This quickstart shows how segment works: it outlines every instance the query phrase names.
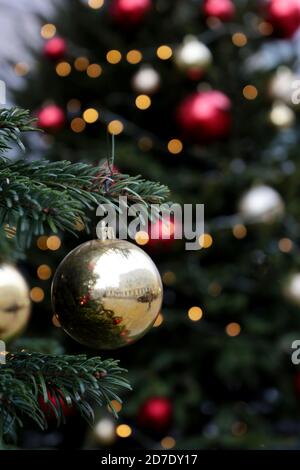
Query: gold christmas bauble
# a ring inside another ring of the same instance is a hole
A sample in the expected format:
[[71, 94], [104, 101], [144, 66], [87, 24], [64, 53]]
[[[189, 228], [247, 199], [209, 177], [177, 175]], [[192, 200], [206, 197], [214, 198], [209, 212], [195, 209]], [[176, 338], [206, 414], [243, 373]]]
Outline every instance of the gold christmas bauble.
[[52, 301], [55, 314], [62, 327], [69, 335], [80, 343], [92, 348], [103, 349], [113, 349], [127, 345], [139, 339], [151, 328], [161, 308], [163, 291], [160, 275], [155, 265], [151, 259], [142, 249], [127, 241], [114, 239], [94, 240], [82, 244], [69, 253], [60, 264], [53, 279], [52, 290]]
[[13, 338], [23, 330], [27, 323], [30, 315], [30, 303], [29, 290], [25, 280], [19, 271], [13, 265], [2, 263], [4, 264], [0, 264], [0, 339], [6, 341]]

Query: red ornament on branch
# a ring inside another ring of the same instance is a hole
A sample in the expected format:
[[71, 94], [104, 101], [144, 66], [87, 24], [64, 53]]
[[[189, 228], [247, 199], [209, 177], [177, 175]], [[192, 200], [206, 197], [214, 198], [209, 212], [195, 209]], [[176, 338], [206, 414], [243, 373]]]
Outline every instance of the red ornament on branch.
[[113, 0], [111, 4], [110, 11], [111, 15], [113, 19], [124, 27], [128, 26], [137, 25], [142, 22], [147, 14], [150, 10], [152, 6], [151, 0]]
[[56, 420], [56, 415], [53, 406], [57, 410], [61, 408], [64, 416], [67, 417], [74, 416], [75, 412], [75, 407], [71, 405], [70, 407], [64, 400], [59, 390], [56, 394], [48, 390], [47, 393], [48, 397], [48, 401], [46, 403], [42, 394], [39, 394], [38, 401], [40, 408], [44, 414], [48, 423], [52, 422]]
[[205, 16], [218, 18], [220, 21], [224, 22], [231, 21], [235, 14], [235, 7], [234, 3], [230, 0], [205, 0], [203, 6], [203, 12]]
[[286, 39], [291, 38], [298, 29], [300, 25], [300, 0], [269, 0], [266, 6], [266, 20], [273, 26], [275, 35]]
[[60, 60], [65, 56], [66, 52], [66, 43], [64, 39], [59, 37], [55, 37], [50, 39], [45, 43], [43, 51], [44, 55], [49, 59], [56, 61]]
[[173, 417], [173, 407], [171, 402], [169, 399], [162, 397], [154, 397], [148, 399], [141, 407], [138, 413], [138, 423], [143, 427], [149, 430], [158, 432], [163, 433], [169, 429], [172, 423]]
[[42, 108], [37, 114], [38, 121], [37, 124], [38, 126], [48, 132], [55, 132], [59, 130], [64, 127], [65, 121], [65, 114], [62, 108], [54, 104], [50, 104], [52, 105], [47, 105]]
[[223, 93], [215, 89], [210, 91], [202, 91], [194, 93], [190, 95], [182, 101], [177, 110], [177, 118], [178, 124], [184, 134], [191, 139], [202, 143], [216, 140], [222, 138], [227, 137], [230, 132], [232, 123], [231, 106], [231, 100]]
[[159, 219], [154, 222], [149, 224], [149, 245], [151, 246], [163, 243], [171, 243], [174, 241], [175, 229], [175, 224], [178, 224], [178, 222], [175, 222], [174, 217], [168, 217], [163, 217], [163, 219]]

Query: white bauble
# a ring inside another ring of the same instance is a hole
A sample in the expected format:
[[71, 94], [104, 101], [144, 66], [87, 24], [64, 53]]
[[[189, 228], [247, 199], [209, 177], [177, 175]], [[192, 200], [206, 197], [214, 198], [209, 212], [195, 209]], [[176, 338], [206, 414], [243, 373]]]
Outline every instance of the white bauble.
[[275, 102], [269, 115], [270, 122], [275, 126], [281, 129], [290, 127], [295, 123], [296, 115], [295, 117], [295, 112], [288, 106], [285, 103], [277, 101], [278, 102]]
[[293, 97], [296, 91], [295, 86], [297, 83], [297, 77], [293, 71], [289, 68], [285, 66], [280, 66], [276, 71], [270, 82], [269, 87], [269, 93], [271, 97], [276, 100], [279, 100], [290, 106], [295, 106], [298, 104], [294, 102]]
[[131, 82], [133, 90], [138, 93], [153, 94], [158, 90], [160, 86], [160, 75], [152, 66], [148, 65], [142, 65], [132, 78], [132, 82]]
[[186, 36], [182, 44], [175, 50], [174, 57], [175, 62], [179, 69], [186, 72], [193, 71], [199, 72], [204, 71], [208, 69], [212, 62], [212, 55], [208, 47], [203, 43], [199, 41], [196, 37], [192, 36]]
[[300, 273], [293, 273], [288, 279], [284, 287], [283, 291], [287, 299], [299, 306], [300, 306]]
[[275, 221], [278, 218], [284, 214], [284, 203], [279, 193], [271, 187], [264, 185], [259, 185], [248, 190], [242, 197], [239, 203], [239, 213], [246, 222], [264, 222], [266, 223]]
[[115, 440], [116, 439], [115, 428], [115, 423], [112, 419], [108, 418], [102, 418], [95, 424], [94, 428], [94, 432], [95, 436], [100, 443], [104, 445], [108, 445], [112, 444]]

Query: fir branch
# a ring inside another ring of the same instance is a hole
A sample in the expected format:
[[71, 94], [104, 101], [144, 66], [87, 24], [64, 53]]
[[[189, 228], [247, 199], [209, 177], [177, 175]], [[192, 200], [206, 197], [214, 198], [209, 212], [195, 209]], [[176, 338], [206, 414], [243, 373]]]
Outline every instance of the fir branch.
[[25, 161], [9, 162], [3, 157], [0, 161], [0, 224], [7, 224], [16, 227], [17, 239], [21, 246], [29, 244], [33, 235], [43, 234], [48, 229], [54, 232], [61, 230], [66, 230], [74, 233], [79, 218], [86, 224], [89, 220], [87, 212], [101, 204], [111, 204], [118, 210], [118, 196], [127, 196], [129, 203], [142, 202], [148, 210], [151, 203], [162, 204], [168, 197], [168, 188], [158, 183], [145, 180], [139, 176], [133, 177], [117, 173], [111, 174], [107, 167], [97, 168], [85, 163], [77, 163], [73, 164], [67, 161], [53, 162], [45, 161], [23, 162]]
[[[47, 429], [47, 420], [38, 400], [42, 399], [52, 407], [58, 424], [65, 421], [63, 409], [63, 404], [75, 408], [88, 422], [92, 422], [94, 418], [93, 410], [90, 404], [96, 404], [100, 406], [109, 406], [112, 399], [121, 400], [117, 394], [122, 390], [131, 388], [128, 382], [124, 377], [125, 369], [120, 368], [117, 361], [112, 359], [102, 360], [98, 357], [89, 358], [85, 355], [72, 356], [62, 355], [64, 356], [49, 355], [38, 353], [21, 352], [6, 355], [6, 364], [0, 365], [0, 410], [3, 414], [4, 420], [4, 434], [13, 435], [16, 426], [22, 426], [25, 417], [32, 419], [41, 429]], [[49, 396], [56, 398], [55, 405], [49, 400]]]
[[14, 107], [15, 108], [8, 109], [4, 108], [0, 109], [0, 153], [10, 148], [9, 142], [15, 142], [24, 150], [23, 144], [20, 138], [20, 133], [35, 130], [38, 128], [32, 126], [35, 120], [32, 118], [28, 110], [25, 110]]

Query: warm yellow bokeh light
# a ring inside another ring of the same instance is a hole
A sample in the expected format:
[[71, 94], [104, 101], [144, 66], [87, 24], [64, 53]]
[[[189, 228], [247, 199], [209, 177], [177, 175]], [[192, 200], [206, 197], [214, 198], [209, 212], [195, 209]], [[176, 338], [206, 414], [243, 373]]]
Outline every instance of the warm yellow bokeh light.
[[228, 336], [233, 337], [237, 336], [240, 334], [241, 330], [241, 328], [239, 324], [235, 322], [231, 322], [233, 323], [230, 323], [226, 326], [225, 330]]
[[70, 112], [74, 112], [74, 113], [79, 111], [81, 107], [81, 102], [77, 99], [73, 98], [75, 99], [70, 99], [67, 104], [67, 110]]
[[177, 139], [173, 139], [168, 142], [168, 151], [173, 154], [178, 154], [182, 151], [183, 147], [183, 145], [181, 141]]
[[45, 295], [43, 289], [42, 289], [39, 287], [33, 287], [30, 292], [30, 297], [33, 302], [42, 302], [44, 299]]
[[246, 85], [243, 90], [243, 93], [244, 97], [248, 100], [255, 100], [258, 95], [258, 91], [256, 87], [252, 85]]
[[137, 50], [130, 50], [127, 54], [126, 58], [128, 62], [128, 63], [133, 64], [137, 64], [141, 61], [143, 57], [141, 52]]
[[110, 406], [118, 413], [120, 412], [122, 408], [122, 404], [119, 401], [115, 400], [111, 400], [110, 402]]
[[93, 108], [87, 108], [83, 113], [83, 119], [88, 123], [92, 123], [96, 122], [99, 116], [99, 114], [97, 110]]
[[102, 69], [100, 65], [95, 63], [93, 63], [88, 66], [86, 71], [88, 76], [91, 78], [96, 78], [100, 76], [102, 72]]
[[14, 69], [16, 75], [19, 76], [24, 76], [28, 73], [29, 69], [29, 65], [23, 62], [19, 62], [15, 64]]
[[144, 245], [148, 243], [149, 241], [149, 236], [147, 232], [143, 231], [138, 231], [135, 236], [135, 240], [138, 245]]
[[120, 51], [116, 50], [109, 50], [106, 56], [107, 62], [109, 62], [111, 64], [116, 64], [120, 62], [122, 57]]
[[52, 273], [52, 272], [51, 268], [47, 265], [43, 264], [44, 265], [40, 265], [37, 269], [37, 274], [39, 278], [39, 279], [43, 280], [47, 280], [51, 277]]
[[116, 431], [117, 436], [122, 437], [120, 438], [125, 438], [129, 437], [132, 433], [132, 430], [130, 426], [126, 424], [121, 424], [117, 426]]
[[168, 272], [163, 273], [162, 278], [163, 282], [167, 285], [171, 285], [175, 283], [176, 279], [176, 277], [175, 273], [171, 271], [166, 271]]
[[56, 66], [56, 72], [59, 76], [63, 77], [68, 76], [71, 72], [71, 65], [67, 62], [64, 61], [59, 63]]
[[235, 238], [239, 239], [243, 239], [247, 234], [247, 228], [242, 224], [236, 224], [233, 228], [233, 234]]
[[88, 58], [84, 57], [78, 57], [74, 62], [74, 66], [76, 70], [81, 72], [86, 70], [89, 65], [89, 61]]
[[192, 307], [191, 307], [188, 312], [188, 316], [191, 321], [198, 321], [202, 318], [203, 314], [203, 312], [201, 308], [196, 306]]
[[107, 128], [109, 133], [115, 135], [119, 135], [124, 130], [124, 126], [122, 122], [118, 120], [114, 120], [109, 123]]
[[61, 246], [61, 241], [59, 237], [55, 235], [53, 235], [47, 238], [47, 245], [48, 249], [54, 251], [58, 250]]
[[199, 244], [201, 248], [210, 248], [213, 243], [213, 239], [211, 235], [207, 233], [203, 233], [205, 234], [200, 235], [199, 240]]
[[244, 47], [247, 43], [247, 38], [245, 34], [240, 32], [237, 32], [233, 34], [232, 39], [233, 44], [238, 47]]
[[165, 436], [161, 441], [161, 446], [165, 449], [173, 449], [176, 444], [176, 442], [174, 438], [170, 436]]
[[265, 36], [270, 36], [273, 32], [274, 29], [271, 23], [263, 21], [258, 25], [258, 29], [261, 34]]
[[86, 125], [85, 121], [81, 118], [77, 117], [73, 119], [70, 124], [71, 129], [76, 133], [80, 133], [81, 132], [85, 129]]
[[41, 235], [37, 240], [37, 247], [41, 250], [46, 251], [48, 248], [47, 243], [48, 237], [45, 235]]
[[147, 95], [141, 94], [143, 95], [138, 95], [135, 101], [136, 107], [141, 110], [145, 110], [149, 108], [151, 105], [151, 100], [149, 96]]
[[158, 327], [163, 323], [164, 319], [163, 315], [160, 312], [156, 319], [153, 325], [153, 327]]
[[166, 60], [172, 57], [173, 52], [171, 48], [172, 47], [170, 47], [166, 45], [160, 45], [162, 46], [158, 47], [156, 53], [159, 59], [160, 58], [162, 60]]
[[100, 9], [104, 4], [104, 0], [88, 0], [88, 5], [93, 9]]
[[151, 150], [152, 146], [153, 146], [153, 142], [151, 138], [147, 136], [143, 136], [138, 140], [138, 144], [139, 148], [143, 151], [147, 151]]
[[53, 37], [56, 33], [56, 28], [54, 24], [49, 23], [42, 25], [40, 32], [41, 36], [45, 39], [49, 39]]
[[284, 253], [288, 253], [292, 251], [293, 247], [293, 241], [288, 238], [283, 238], [279, 240], [278, 245], [280, 251]]

